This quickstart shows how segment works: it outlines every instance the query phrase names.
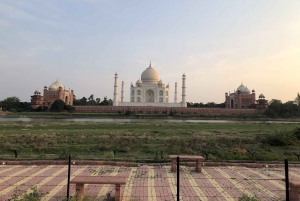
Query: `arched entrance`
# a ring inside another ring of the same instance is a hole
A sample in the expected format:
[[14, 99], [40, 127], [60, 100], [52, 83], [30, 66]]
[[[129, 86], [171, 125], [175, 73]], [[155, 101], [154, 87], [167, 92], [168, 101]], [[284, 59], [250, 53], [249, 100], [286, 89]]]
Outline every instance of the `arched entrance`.
[[65, 102], [68, 106], [69, 104], [69, 99], [67, 95], [65, 98]]
[[148, 90], [147, 89], [146, 94], [145, 102], [154, 102], [154, 91], [152, 90]]
[[231, 98], [231, 108], [234, 108], [233, 98], [232, 100]]

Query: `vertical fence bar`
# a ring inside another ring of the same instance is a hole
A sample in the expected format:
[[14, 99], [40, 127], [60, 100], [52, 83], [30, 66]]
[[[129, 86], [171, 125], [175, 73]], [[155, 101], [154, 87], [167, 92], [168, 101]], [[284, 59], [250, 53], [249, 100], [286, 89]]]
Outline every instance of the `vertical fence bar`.
[[179, 199], [180, 195], [180, 180], [179, 175], [180, 177], [179, 171], [180, 169], [179, 156], [177, 156], [177, 201], [181, 200]]
[[70, 181], [71, 167], [71, 155], [69, 155], [68, 168], [68, 175], [67, 190], [67, 201], [69, 201], [70, 197], [69, 190], [70, 192]]
[[288, 161], [289, 160], [285, 159], [285, 176], [286, 190], [286, 201], [290, 201], [289, 196], [289, 176], [288, 171], [289, 173], [288, 166]]

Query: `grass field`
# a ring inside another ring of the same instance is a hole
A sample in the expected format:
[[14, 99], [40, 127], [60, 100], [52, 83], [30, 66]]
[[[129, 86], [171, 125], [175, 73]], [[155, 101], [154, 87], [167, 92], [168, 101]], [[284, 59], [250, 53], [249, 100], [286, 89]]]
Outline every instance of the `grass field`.
[[[162, 150], [163, 154], [162, 157], [166, 159], [168, 154], [190, 154], [207, 156], [209, 160], [254, 160], [258, 161], [265, 160], [282, 160], [286, 158], [290, 160], [298, 160], [293, 152], [300, 153], [300, 142], [295, 133], [295, 129], [300, 128], [300, 123], [251, 123], [249, 122], [231, 123], [137, 123], [133, 122], [127, 123], [60, 122], [59, 120], [55, 122], [0, 122], [0, 158], [15, 158], [14, 149], [18, 151], [18, 158], [34, 158], [38, 159], [53, 158], [66, 158], [68, 154], [81, 159], [91, 159], [95, 158], [100, 159], [109, 158], [138, 160], [147, 159], [160, 159]], [[253, 157], [247, 150], [255, 151]]]

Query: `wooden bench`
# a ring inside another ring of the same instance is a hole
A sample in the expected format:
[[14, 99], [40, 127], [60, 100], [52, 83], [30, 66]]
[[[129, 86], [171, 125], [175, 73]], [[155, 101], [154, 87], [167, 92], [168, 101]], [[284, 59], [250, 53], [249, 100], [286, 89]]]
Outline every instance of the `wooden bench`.
[[289, 188], [290, 186], [289, 192], [290, 200], [295, 201], [300, 201], [300, 180], [290, 179], [289, 184]]
[[84, 184], [114, 184], [115, 186], [116, 193], [115, 197], [115, 201], [121, 201], [122, 199], [122, 192], [121, 185], [125, 185], [126, 183], [127, 178], [125, 177], [119, 177], [99, 176], [91, 176], [89, 177], [77, 176], [70, 181], [70, 183], [75, 183], [76, 185], [76, 194], [77, 200], [82, 200], [82, 199], [84, 196], [85, 195]]
[[196, 156], [182, 155], [169, 155], [169, 157], [172, 161], [171, 171], [174, 172], [176, 172], [176, 166], [177, 158], [178, 156], [180, 160], [196, 160], [196, 171], [201, 173], [202, 169], [201, 171], [201, 161], [205, 160], [204, 157], [200, 156]]

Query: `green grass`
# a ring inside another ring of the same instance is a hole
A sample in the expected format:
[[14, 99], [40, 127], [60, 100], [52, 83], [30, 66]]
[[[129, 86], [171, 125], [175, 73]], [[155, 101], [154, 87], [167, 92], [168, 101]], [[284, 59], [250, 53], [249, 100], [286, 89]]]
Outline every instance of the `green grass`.
[[[187, 154], [208, 156], [212, 160], [276, 160], [281, 161], [286, 158], [290, 160], [296, 160], [297, 158], [292, 152], [300, 153], [300, 146], [299, 140], [293, 140], [291, 145], [285, 146], [272, 146], [263, 140], [267, 135], [272, 134], [279, 137], [283, 132], [288, 133], [292, 133], [294, 129], [300, 127], [300, 123], [294, 123], [290, 124], [284, 123], [218, 123], [148, 123], [144, 122], [118, 123], [69, 122], [60, 122], [58, 119], [57, 122], [0, 122], [0, 158], [14, 158], [14, 150], [18, 150], [18, 158], [65, 158], [69, 154], [81, 159], [105, 158], [110, 159], [114, 157], [113, 151], [116, 151], [116, 158], [123, 159], [155, 159], [160, 158], [160, 151], [163, 151], [163, 157], [166, 159], [168, 154]], [[256, 152], [252, 158], [246, 149]]]

